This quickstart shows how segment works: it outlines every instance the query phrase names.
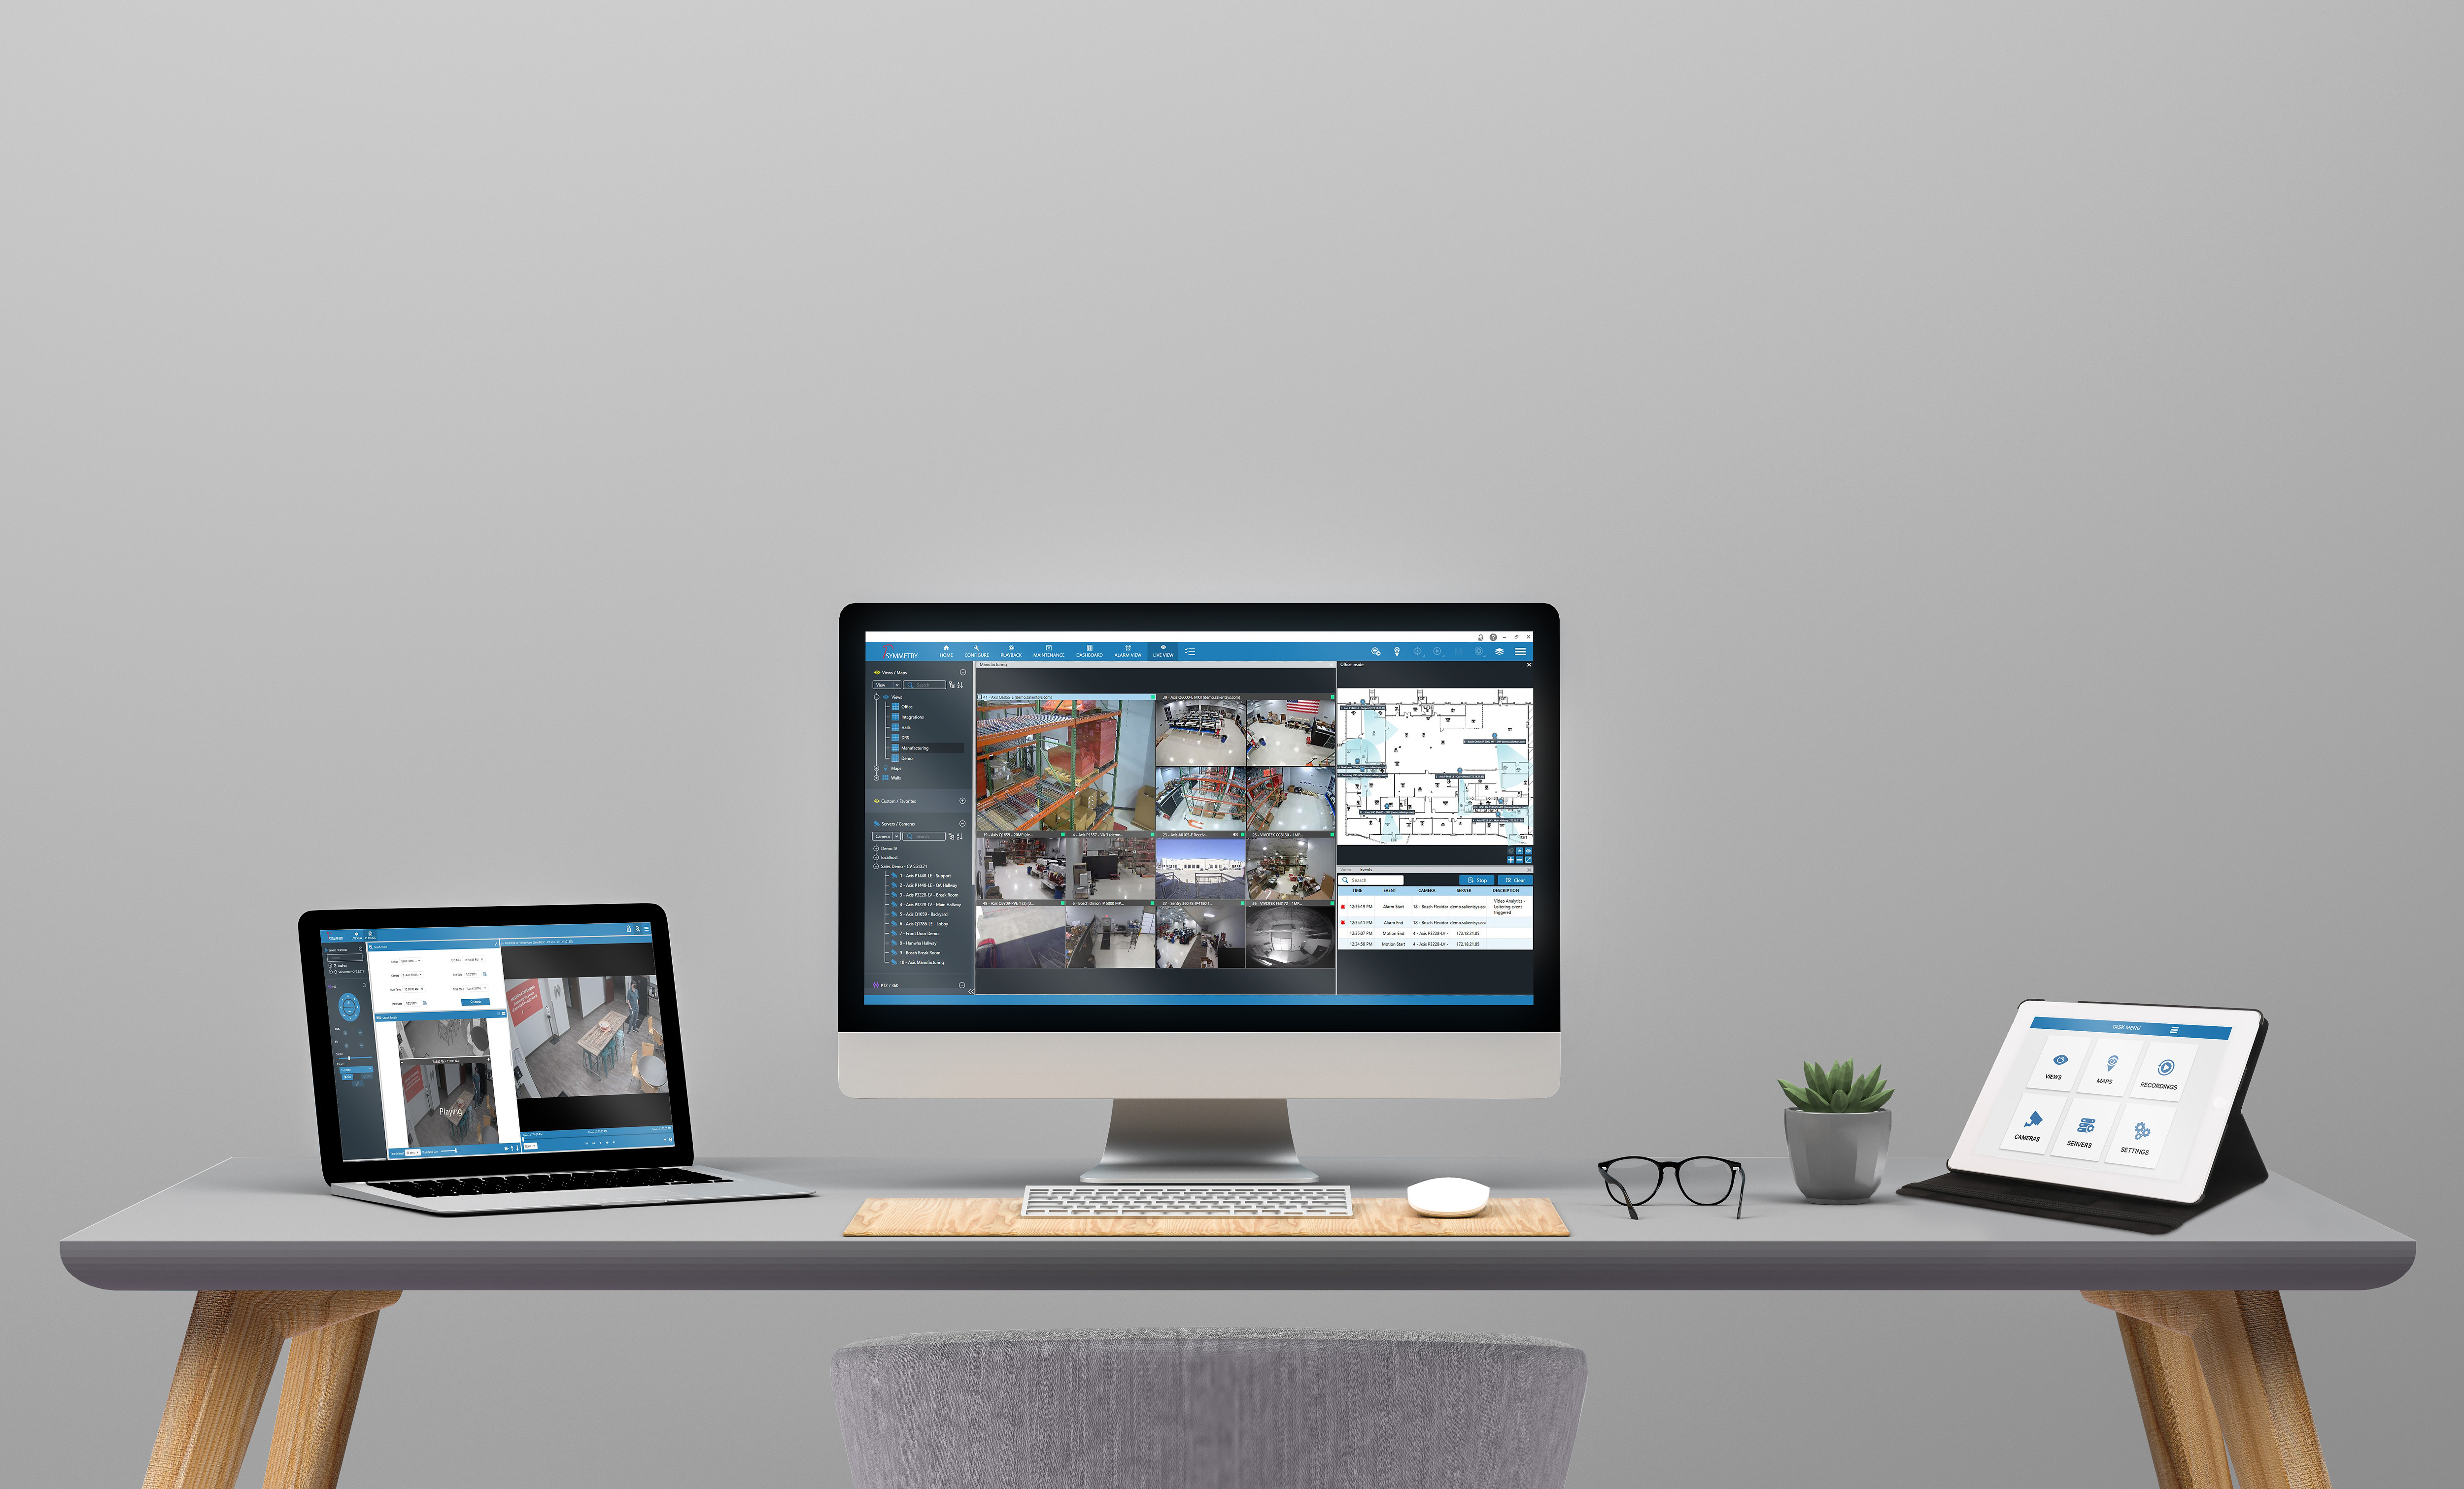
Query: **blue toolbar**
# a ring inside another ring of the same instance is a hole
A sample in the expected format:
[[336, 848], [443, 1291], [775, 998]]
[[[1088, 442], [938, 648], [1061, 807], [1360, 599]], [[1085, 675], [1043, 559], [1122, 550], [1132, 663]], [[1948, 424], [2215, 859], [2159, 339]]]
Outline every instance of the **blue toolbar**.
[[1408, 643], [1309, 641], [1266, 642], [1056, 642], [1043, 643], [954, 643], [867, 642], [867, 661], [998, 661], [1008, 662], [1160, 661], [1238, 663], [1309, 661], [1530, 661], [1536, 649], [1532, 643]]

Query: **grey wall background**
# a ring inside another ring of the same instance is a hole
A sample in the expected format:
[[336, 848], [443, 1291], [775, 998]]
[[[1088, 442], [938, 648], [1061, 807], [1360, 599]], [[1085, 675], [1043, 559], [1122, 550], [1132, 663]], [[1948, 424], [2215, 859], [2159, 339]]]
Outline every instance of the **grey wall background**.
[[[1566, 770], [1599, 811], [1567, 824], [1570, 1033], [1564, 1094], [1545, 1103], [1305, 1104], [1307, 1151], [1773, 1151], [1777, 1075], [1807, 1057], [1881, 1060], [1898, 1081], [1902, 1151], [1947, 1149], [2013, 1000], [2077, 995], [2256, 1003], [2276, 1021], [2251, 1117], [2277, 1167], [2423, 1240], [2414, 1274], [2387, 1291], [2289, 1301], [2328, 1456], [2346, 1483], [2427, 1478], [2460, 1294], [2451, 1163], [2459, 873], [2458, 17], [2446, 7], [213, 7], [15, 5], [0, 14], [0, 600], [9, 1007], [4, 1406], [14, 1478], [64, 1484], [132, 1483], [142, 1470], [187, 1302], [85, 1290], [57, 1268], [56, 1238], [226, 1154], [310, 1149], [290, 923], [310, 905], [656, 897], [674, 915], [709, 1150], [1091, 1153], [1100, 1105], [849, 1103], [832, 1084], [831, 624], [852, 598], [1548, 597], [1569, 628]], [[1777, 1484], [1818, 1460], [1837, 1483], [2145, 1481], [2148, 1472], [2112, 1323], [2072, 1296], [414, 1296], [384, 1321], [348, 1468], [356, 1485], [419, 1485], [477, 1463], [501, 1482], [841, 1482], [824, 1367], [839, 1342], [917, 1327], [1309, 1321], [1519, 1329], [1580, 1344], [1596, 1371], [1576, 1483], [1628, 1483], [1637, 1453], [1679, 1478]], [[664, 1416], [607, 1410], [655, 1373], [672, 1381]]]

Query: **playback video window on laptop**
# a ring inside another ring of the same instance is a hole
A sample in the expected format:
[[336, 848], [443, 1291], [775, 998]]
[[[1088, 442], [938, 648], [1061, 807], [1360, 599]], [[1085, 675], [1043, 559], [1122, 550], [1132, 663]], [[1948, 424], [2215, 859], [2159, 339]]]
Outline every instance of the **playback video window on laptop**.
[[[1150, 1026], [1129, 1011], [1383, 1010], [1363, 1027], [1555, 1027], [1554, 999], [1535, 996], [1534, 904], [1547, 869], [1545, 805], [1534, 743], [1549, 710], [1538, 698], [1532, 631], [1203, 632], [1170, 637], [866, 632], [861, 710], [841, 748], [862, 751], [862, 792], [847, 828], [861, 837], [862, 942], [861, 999], [843, 1002], [843, 1028]], [[1032, 1021], [975, 1024], [999, 1010], [1031, 1010]], [[1486, 1009], [1477, 1025], [1447, 1021]]]
[[647, 923], [330, 929], [319, 932], [342, 1159], [356, 1161], [673, 1146], [652, 928]]

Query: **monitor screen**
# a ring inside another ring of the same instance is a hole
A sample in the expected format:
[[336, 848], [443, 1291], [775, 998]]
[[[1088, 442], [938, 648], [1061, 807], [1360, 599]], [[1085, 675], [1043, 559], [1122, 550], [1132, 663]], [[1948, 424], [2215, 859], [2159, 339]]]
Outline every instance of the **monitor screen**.
[[341, 1159], [346, 1163], [479, 1157], [514, 1153], [673, 1147], [655, 927], [640, 922], [319, 928], [316, 932]]
[[1432, 616], [1425, 607], [1334, 607], [1367, 614], [1308, 625], [1283, 606], [1115, 607], [853, 606], [845, 654], [842, 1030], [1557, 1030], [1553, 928], [1553, 611], [1526, 605]]

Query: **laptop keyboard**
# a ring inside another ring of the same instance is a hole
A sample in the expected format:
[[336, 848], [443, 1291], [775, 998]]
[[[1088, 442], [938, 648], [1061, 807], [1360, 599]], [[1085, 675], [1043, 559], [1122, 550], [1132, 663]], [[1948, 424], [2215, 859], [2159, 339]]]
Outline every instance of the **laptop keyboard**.
[[413, 1197], [440, 1197], [646, 1187], [729, 1182], [724, 1178], [681, 1168], [663, 1168], [385, 1181], [369, 1181], [371, 1187]]

